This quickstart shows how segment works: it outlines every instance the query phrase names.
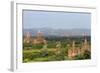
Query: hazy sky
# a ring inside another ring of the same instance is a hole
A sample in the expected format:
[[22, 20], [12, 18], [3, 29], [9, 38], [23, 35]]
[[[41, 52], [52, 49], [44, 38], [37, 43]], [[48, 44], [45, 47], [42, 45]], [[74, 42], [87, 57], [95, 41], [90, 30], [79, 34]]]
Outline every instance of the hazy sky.
[[26, 28], [51, 28], [60, 29], [58, 28], [63, 29], [69, 29], [78, 28], [82, 29], [80, 28], [85, 29], [83, 28], [87, 29], [90, 29], [91, 27], [91, 14], [89, 13], [78, 13], [64, 12], [56, 12], [42, 11], [35, 11], [29, 10], [31, 11], [27, 10], [24, 10], [23, 13], [23, 27]]

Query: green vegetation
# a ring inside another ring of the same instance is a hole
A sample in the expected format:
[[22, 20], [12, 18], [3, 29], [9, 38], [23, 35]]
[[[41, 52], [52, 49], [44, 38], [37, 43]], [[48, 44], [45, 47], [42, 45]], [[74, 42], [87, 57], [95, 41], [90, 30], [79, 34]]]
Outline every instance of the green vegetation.
[[[51, 36], [49, 37], [45, 37], [47, 41], [47, 45], [45, 48], [44, 44], [37, 44], [33, 45], [30, 41], [30, 43], [23, 43], [23, 61], [24, 63], [31, 62], [37, 62], [52, 61], [57, 61], [66, 60], [70, 60], [68, 57], [68, 48], [69, 50], [72, 46], [72, 41], [74, 40], [76, 42], [75, 45], [76, 47], [80, 48], [82, 44], [83, 40], [84, 42], [84, 37], [55, 37]], [[87, 59], [91, 59], [91, 52], [87, 50], [85, 52], [74, 57], [72, 60], [80, 60]], [[90, 38], [89, 36], [86, 37], [87, 39], [90, 46]], [[61, 45], [60, 47], [56, 47], [58, 41], [59, 43], [60, 41]]]

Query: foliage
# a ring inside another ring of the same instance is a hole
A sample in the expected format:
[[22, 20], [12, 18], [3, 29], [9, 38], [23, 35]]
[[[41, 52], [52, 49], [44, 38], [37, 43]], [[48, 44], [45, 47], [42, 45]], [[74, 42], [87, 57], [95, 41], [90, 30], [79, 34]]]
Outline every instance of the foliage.
[[[47, 46], [46, 48], [43, 48], [44, 44], [35, 44], [35, 45], [30, 42], [31, 43], [23, 43], [23, 62], [27, 63], [26, 62], [42, 61], [58, 61], [65, 60], [69, 60], [68, 55], [68, 49], [70, 49], [72, 45], [72, 43], [73, 39], [76, 43], [75, 42], [76, 46], [75, 44], [76, 47], [81, 47], [81, 43], [83, 42], [83, 37], [63, 37], [52, 36], [48, 37], [45, 37], [47, 41], [48, 41]], [[91, 52], [87, 50], [85, 51], [84, 52], [84, 53], [78, 55], [73, 58], [73, 60], [77, 60], [90, 59], [91, 57]], [[58, 41], [59, 42], [60, 41], [61, 45], [61, 47], [59, 47], [59, 50], [56, 46]], [[90, 37], [87, 37], [89, 44], [90, 46]], [[59, 52], [58, 54], [56, 53]]]
[[86, 50], [86, 51], [83, 52], [85, 53], [77, 55], [74, 59], [77, 60], [90, 59], [91, 59], [91, 55], [90, 51]]

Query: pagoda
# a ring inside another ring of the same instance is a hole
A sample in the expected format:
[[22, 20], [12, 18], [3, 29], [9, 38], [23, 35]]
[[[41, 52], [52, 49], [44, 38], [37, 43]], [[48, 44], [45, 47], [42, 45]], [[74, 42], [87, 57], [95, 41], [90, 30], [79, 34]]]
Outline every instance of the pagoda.
[[39, 31], [38, 31], [35, 37], [32, 41], [33, 44], [46, 44], [47, 42], [44, 37], [44, 36], [43, 32]]

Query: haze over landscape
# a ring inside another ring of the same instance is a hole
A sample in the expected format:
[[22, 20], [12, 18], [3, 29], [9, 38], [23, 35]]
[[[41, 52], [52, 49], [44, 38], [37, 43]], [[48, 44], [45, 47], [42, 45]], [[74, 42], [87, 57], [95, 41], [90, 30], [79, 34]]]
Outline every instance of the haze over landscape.
[[24, 31], [24, 35], [26, 32], [30, 32], [32, 36], [35, 36], [39, 30], [40, 31], [43, 32], [45, 36], [83, 36], [84, 32], [86, 34], [84, 35], [90, 36], [91, 33], [89, 29], [59, 29], [45, 28], [35, 28], [31, 29], [24, 29], [23, 33]]
[[44, 36], [52, 35], [61, 36], [59, 35], [64, 36], [69, 36], [78, 35], [82, 35], [84, 32], [86, 35], [90, 35], [91, 33], [91, 14], [89, 13], [83, 13], [67, 12], [58, 12], [42, 11], [36, 11], [28, 10], [24, 10], [23, 13], [23, 31], [24, 33], [29, 32], [34, 36], [38, 31], [40, 31], [44, 33], [46, 35]]

